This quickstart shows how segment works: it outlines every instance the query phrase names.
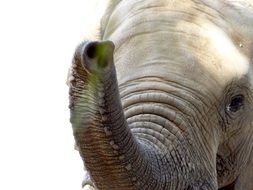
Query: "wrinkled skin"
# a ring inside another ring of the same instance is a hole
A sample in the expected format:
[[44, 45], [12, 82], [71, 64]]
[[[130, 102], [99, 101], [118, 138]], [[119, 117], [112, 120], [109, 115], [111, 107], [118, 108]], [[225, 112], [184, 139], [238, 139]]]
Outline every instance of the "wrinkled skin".
[[88, 173], [83, 184], [85, 189], [112, 190], [120, 189], [125, 190], [215, 190], [220, 189], [253, 190], [253, 49], [253, 1], [249, 0], [226, 1], [218, 0], [185, 0], [181, 1], [165, 0], [119, 0], [112, 2], [102, 20], [101, 33], [101, 39], [97, 42], [85, 41], [77, 48], [73, 62], [69, 83], [70, 87], [70, 99], [71, 121], [77, 146]]

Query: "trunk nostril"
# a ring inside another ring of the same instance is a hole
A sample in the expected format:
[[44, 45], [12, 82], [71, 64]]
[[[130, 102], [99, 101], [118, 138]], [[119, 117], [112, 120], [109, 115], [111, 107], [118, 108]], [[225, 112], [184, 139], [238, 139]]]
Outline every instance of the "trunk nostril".
[[96, 57], [97, 51], [96, 53], [97, 50], [96, 45], [97, 47], [97, 42], [92, 42], [94, 43], [90, 43], [87, 48], [86, 50], [86, 54], [89, 59], [92, 59]]
[[103, 56], [108, 56], [112, 55], [115, 47], [113, 43], [114, 42], [108, 41], [104, 41], [102, 42], [90, 42], [85, 49], [86, 51], [84, 56], [87, 56], [87, 58], [92, 59]]

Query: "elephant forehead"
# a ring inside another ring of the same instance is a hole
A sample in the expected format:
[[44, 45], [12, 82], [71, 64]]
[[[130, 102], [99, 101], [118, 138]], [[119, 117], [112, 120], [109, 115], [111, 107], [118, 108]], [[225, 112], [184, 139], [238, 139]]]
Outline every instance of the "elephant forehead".
[[199, 59], [198, 63], [206, 69], [215, 78], [222, 84], [226, 84], [233, 79], [242, 77], [248, 73], [250, 68], [250, 59], [245, 53], [244, 48], [248, 48], [243, 44], [243, 41], [238, 40], [236, 41], [220, 27], [212, 23], [204, 22], [206, 23], [202, 23], [202, 29], [199, 36], [203, 36], [207, 43], [202, 47], [196, 55], [197, 59]]

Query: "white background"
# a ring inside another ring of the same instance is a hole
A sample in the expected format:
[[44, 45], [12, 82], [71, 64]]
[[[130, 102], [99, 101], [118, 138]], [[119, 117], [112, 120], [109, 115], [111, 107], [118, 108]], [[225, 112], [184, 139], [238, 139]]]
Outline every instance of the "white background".
[[67, 74], [75, 48], [87, 35], [91, 35], [104, 8], [105, 0], [4, 0], [0, 0], [0, 112], [0, 190], [7, 190], [72, 190], [81, 189], [82, 171], [82, 163], [78, 153], [73, 149], [74, 145], [71, 126], [69, 122], [68, 97], [68, 88], [66, 84]]

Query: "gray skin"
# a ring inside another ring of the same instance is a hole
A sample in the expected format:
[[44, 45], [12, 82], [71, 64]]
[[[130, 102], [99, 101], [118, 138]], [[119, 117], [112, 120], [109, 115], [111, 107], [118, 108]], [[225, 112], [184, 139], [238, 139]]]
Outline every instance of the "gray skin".
[[84, 41], [77, 49], [73, 61], [69, 83], [70, 87], [70, 101], [71, 119], [75, 140], [89, 177], [84, 182], [85, 189], [112, 190], [214, 190], [220, 189], [253, 190], [253, 64], [253, 1], [193, 0], [174, 1], [170, 0], [120, 0], [112, 2], [102, 20], [100, 41]]

